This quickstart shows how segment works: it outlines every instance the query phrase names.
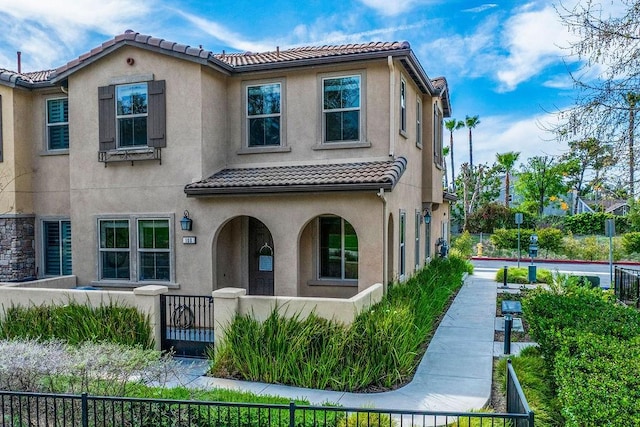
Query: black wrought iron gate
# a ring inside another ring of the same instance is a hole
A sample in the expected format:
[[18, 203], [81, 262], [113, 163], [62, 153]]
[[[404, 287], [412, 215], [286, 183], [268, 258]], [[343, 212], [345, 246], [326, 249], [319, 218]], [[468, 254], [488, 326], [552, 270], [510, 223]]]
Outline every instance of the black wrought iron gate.
[[214, 341], [214, 333], [213, 298], [208, 296], [167, 295], [160, 295], [161, 339], [162, 350], [173, 350], [176, 356], [205, 358], [207, 347], [212, 346]]

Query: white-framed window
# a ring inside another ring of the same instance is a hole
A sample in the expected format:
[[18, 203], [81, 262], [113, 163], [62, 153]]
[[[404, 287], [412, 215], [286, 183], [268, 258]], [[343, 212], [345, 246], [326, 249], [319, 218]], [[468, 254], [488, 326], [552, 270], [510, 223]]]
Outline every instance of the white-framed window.
[[71, 235], [71, 222], [67, 219], [44, 219], [42, 223], [42, 265], [44, 276], [53, 276], [68, 275], [72, 274], [72, 258]]
[[362, 138], [362, 113], [361, 109], [362, 101], [362, 78], [360, 74], [322, 78], [322, 117], [323, 143], [350, 142], [359, 142]]
[[428, 260], [431, 256], [431, 224], [430, 222], [425, 224], [425, 260]]
[[151, 282], [172, 282], [172, 252], [173, 254], [171, 219], [166, 217], [127, 216], [119, 218], [106, 218], [98, 220], [99, 236], [99, 280], [106, 281]]
[[146, 82], [121, 85], [116, 86], [116, 116], [117, 148], [123, 148], [144, 147], [148, 144], [147, 131], [148, 105], [148, 88]]
[[128, 219], [110, 219], [108, 220], [99, 220], [99, 252], [100, 280], [131, 280], [131, 242], [129, 230], [130, 222]]
[[420, 100], [421, 99], [417, 99], [416, 104], [416, 144], [418, 147], [422, 147], [422, 104]]
[[68, 108], [68, 98], [64, 97], [65, 98], [51, 98], [46, 100], [46, 128], [47, 150], [65, 150], [69, 148], [69, 131]]
[[407, 91], [406, 84], [404, 78], [402, 78], [400, 84], [400, 131], [402, 134], [406, 134], [407, 116], [406, 100], [407, 96], [406, 89]]
[[442, 166], [443, 162], [442, 149], [443, 151], [443, 116], [438, 104], [437, 103], [433, 105], [434, 109], [433, 122], [433, 139], [434, 161], [438, 166]]
[[246, 86], [246, 121], [247, 147], [281, 146], [282, 142], [282, 83], [273, 83], [249, 85]]
[[358, 264], [359, 260], [358, 243], [358, 237], [353, 227], [349, 222], [342, 218], [337, 216], [322, 216], [318, 218], [319, 264], [319, 279], [348, 280], [358, 280]]
[[399, 228], [399, 275], [402, 280], [405, 277], [406, 271], [406, 212], [403, 210], [400, 211]]
[[421, 244], [420, 239], [420, 230], [423, 217], [420, 211], [416, 209], [415, 216], [415, 244], [414, 248], [415, 255], [414, 259], [415, 263], [415, 270], [419, 270], [421, 262], [420, 253], [420, 248]]

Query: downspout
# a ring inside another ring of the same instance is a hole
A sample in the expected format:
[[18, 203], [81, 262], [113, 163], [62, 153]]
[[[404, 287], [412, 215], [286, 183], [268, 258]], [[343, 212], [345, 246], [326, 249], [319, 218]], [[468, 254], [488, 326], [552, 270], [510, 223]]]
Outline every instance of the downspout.
[[384, 194], [384, 189], [380, 188], [379, 192], [375, 194], [381, 199], [383, 205], [382, 214], [383, 240], [382, 244], [383, 252], [383, 276], [382, 281], [384, 292], [386, 293], [387, 286], [388, 270], [388, 226], [386, 222], [388, 217], [387, 208], [387, 200]]
[[388, 56], [387, 59], [389, 70], [389, 93], [390, 97], [389, 104], [390, 108], [389, 113], [389, 125], [390, 129], [389, 138], [389, 157], [394, 157], [395, 153], [395, 134], [394, 130], [395, 120], [395, 69], [392, 56]]

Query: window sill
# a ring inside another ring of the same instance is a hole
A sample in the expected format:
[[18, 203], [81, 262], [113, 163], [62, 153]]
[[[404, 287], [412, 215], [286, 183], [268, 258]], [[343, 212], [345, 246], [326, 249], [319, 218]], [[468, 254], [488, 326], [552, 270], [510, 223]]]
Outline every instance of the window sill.
[[93, 286], [103, 288], [126, 289], [138, 288], [143, 286], [154, 285], [165, 286], [170, 289], [180, 289], [180, 285], [177, 283], [157, 281], [146, 281], [142, 282], [122, 281], [98, 280], [90, 282], [90, 285]]
[[358, 280], [350, 280], [328, 279], [317, 279], [313, 280], [306, 281], [309, 286], [331, 286], [352, 287], [358, 287]]
[[41, 156], [50, 156], [67, 155], [69, 154], [69, 150], [67, 147], [67, 149], [47, 150], [42, 151], [38, 154]]
[[367, 148], [371, 147], [371, 142], [361, 142], [357, 141], [355, 142], [328, 142], [315, 145], [312, 149], [315, 150], [323, 150], [340, 149], [363, 148]]
[[132, 166], [135, 161], [156, 160], [161, 164], [161, 149], [152, 147], [140, 147], [142, 148], [121, 149], [117, 149], [105, 151], [98, 151], [98, 161], [105, 163], [106, 168], [107, 163], [118, 162], [131, 162]]
[[423, 149], [423, 145], [422, 142], [418, 142], [417, 140], [416, 145], [416, 147], [422, 150]]
[[287, 146], [266, 146], [262, 147], [245, 147], [237, 151], [236, 154], [241, 155], [251, 154], [274, 153], [291, 152], [291, 147]]
[[406, 130], [402, 130], [402, 128], [399, 132], [399, 133], [404, 139], [408, 139], [408, 134]]

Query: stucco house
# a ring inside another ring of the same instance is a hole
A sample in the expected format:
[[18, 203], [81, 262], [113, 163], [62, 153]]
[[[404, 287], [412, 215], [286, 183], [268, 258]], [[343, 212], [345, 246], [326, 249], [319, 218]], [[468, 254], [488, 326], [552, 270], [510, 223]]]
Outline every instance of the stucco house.
[[132, 288], [148, 284], [162, 284], [181, 294], [207, 294], [224, 287], [245, 288], [250, 295], [350, 297], [376, 283], [386, 283], [409, 276], [435, 255], [437, 238], [448, 238], [450, 196], [442, 188], [442, 121], [450, 115], [449, 90], [445, 78], [429, 79], [408, 42], [376, 43], [297, 48], [260, 53], [217, 53], [127, 31], [56, 69], [29, 73], [0, 69], [0, 281], [74, 274], [78, 284], [107, 288]]

